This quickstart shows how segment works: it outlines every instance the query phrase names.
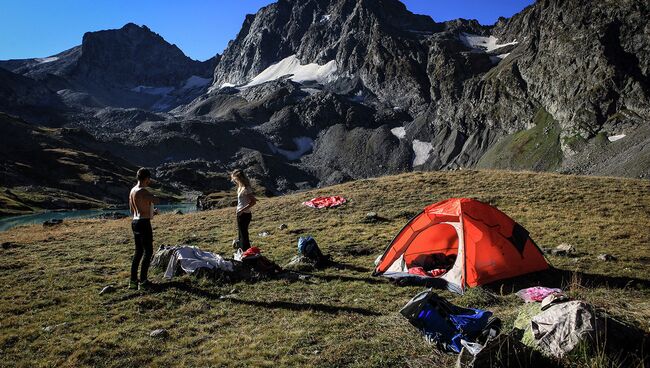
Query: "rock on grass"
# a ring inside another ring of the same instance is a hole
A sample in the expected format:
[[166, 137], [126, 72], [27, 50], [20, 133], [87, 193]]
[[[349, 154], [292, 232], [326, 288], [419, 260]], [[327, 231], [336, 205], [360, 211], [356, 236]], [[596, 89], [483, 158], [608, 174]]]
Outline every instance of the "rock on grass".
[[167, 330], [163, 329], [157, 329], [150, 332], [149, 336], [153, 338], [162, 339], [169, 337], [169, 334]]

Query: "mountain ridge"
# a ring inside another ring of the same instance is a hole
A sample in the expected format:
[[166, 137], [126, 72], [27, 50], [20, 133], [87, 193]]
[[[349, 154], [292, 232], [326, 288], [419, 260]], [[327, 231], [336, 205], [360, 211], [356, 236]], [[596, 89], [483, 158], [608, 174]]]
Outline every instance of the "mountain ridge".
[[222, 53], [203, 63], [191, 60], [147, 27], [128, 24], [120, 29], [86, 33], [82, 45], [48, 58], [0, 62], [0, 66], [13, 70], [0, 73], [9, 82], [0, 91], [0, 108], [38, 124], [86, 129], [97, 141], [94, 146], [135, 164], [156, 167], [163, 176], [183, 180], [177, 173], [189, 168], [220, 175], [236, 167], [244, 168], [272, 194], [415, 170], [453, 170], [476, 167], [552, 171], [564, 173], [650, 177], [650, 91], [647, 83], [650, 67], [650, 30], [644, 22], [650, 6], [631, 1], [605, 2], [541, 0], [509, 18], [502, 18], [487, 27], [474, 20], [434, 21], [431, 17], [413, 14], [398, 0], [281, 0], [245, 17], [241, 30]]

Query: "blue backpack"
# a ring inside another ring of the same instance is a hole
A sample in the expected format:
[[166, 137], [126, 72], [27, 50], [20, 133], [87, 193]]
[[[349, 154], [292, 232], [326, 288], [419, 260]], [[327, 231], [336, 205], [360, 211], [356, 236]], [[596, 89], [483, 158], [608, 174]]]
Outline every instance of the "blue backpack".
[[313, 261], [318, 265], [319, 265], [326, 261], [326, 257], [322, 253], [315, 240], [310, 235], [305, 237], [300, 237], [298, 240], [298, 252], [305, 257]]
[[443, 351], [459, 353], [462, 348], [461, 340], [473, 342], [486, 331], [489, 325], [498, 325], [498, 319], [490, 320], [492, 313], [478, 309], [458, 307], [452, 304], [429, 289], [417, 295], [403, 307], [400, 311], [414, 326], [420, 330], [428, 341], [435, 344]]

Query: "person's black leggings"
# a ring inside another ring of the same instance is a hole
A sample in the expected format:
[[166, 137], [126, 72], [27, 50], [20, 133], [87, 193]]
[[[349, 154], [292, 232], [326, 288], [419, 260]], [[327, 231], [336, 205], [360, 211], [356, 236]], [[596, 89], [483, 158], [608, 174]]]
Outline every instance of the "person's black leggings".
[[153, 234], [151, 224], [149, 219], [141, 219], [137, 220], [133, 220], [131, 225], [135, 241], [135, 252], [132, 263], [131, 270], [131, 281], [138, 282], [138, 268], [141, 260], [142, 262], [140, 277], [140, 282], [148, 280], [148, 272], [153, 252]]
[[237, 223], [239, 235], [238, 234], [239, 240], [239, 245], [241, 249], [245, 251], [250, 248], [249, 230], [249, 226], [252, 218], [252, 213], [241, 213], [237, 215]]

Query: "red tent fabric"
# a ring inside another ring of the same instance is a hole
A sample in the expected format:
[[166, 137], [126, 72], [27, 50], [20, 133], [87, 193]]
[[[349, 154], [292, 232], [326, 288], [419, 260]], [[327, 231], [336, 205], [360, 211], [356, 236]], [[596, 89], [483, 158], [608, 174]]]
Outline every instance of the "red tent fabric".
[[428, 206], [399, 232], [378, 262], [374, 274], [392, 277], [408, 274], [410, 268], [422, 266], [423, 261], [435, 257], [456, 257], [453, 266], [440, 278], [446, 280], [450, 289], [462, 293], [466, 287], [472, 287], [528, 273], [546, 269], [550, 267], [540, 250], [530, 237], [528, 231], [505, 214], [494, 207], [476, 200], [465, 198], [452, 198]]
[[340, 196], [331, 196], [329, 197], [317, 197], [303, 203], [303, 205], [314, 208], [325, 208], [334, 207], [338, 206], [347, 202], [347, 200]]

